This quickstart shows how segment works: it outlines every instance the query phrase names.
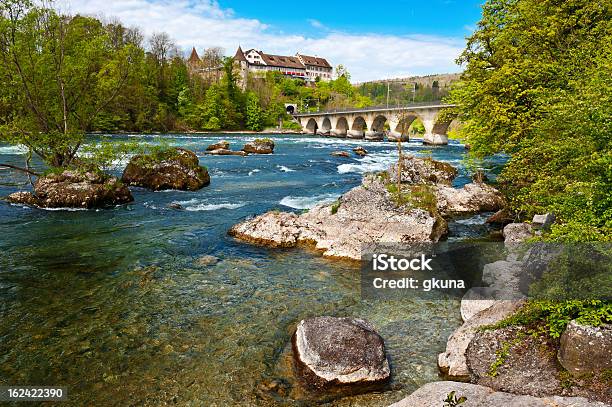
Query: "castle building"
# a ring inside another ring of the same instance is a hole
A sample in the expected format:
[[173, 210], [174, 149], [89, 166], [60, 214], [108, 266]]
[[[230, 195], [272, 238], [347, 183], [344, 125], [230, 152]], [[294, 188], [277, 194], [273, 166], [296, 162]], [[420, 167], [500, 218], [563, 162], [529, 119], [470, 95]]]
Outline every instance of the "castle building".
[[302, 55], [298, 53], [294, 56], [287, 56], [267, 54], [259, 50], [251, 49], [245, 52], [239, 46], [233, 59], [239, 63], [244, 77], [246, 77], [246, 73], [263, 74], [268, 71], [277, 71], [286, 76], [294, 78], [301, 78], [308, 82], [316, 81], [317, 76], [320, 80], [327, 81], [332, 80], [332, 67], [325, 58]]

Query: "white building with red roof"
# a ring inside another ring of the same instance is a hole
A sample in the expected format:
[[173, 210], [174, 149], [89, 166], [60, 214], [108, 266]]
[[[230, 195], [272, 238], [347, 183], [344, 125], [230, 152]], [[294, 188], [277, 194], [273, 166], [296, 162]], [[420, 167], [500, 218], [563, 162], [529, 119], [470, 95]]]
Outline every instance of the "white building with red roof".
[[247, 71], [256, 74], [264, 74], [268, 71], [277, 71], [286, 76], [294, 78], [300, 78], [309, 82], [314, 81], [318, 78], [324, 81], [328, 81], [332, 79], [332, 67], [325, 58], [302, 55], [298, 53], [296, 56], [288, 56], [267, 54], [259, 50], [251, 49], [244, 51], [239, 47], [233, 59], [238, 62], [243, 72], [244, 77]]

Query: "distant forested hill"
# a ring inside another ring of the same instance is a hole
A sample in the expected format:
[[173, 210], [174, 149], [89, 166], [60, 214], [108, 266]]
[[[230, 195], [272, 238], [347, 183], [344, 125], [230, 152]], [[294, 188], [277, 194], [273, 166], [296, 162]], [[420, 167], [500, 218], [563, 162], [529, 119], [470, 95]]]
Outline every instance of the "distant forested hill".
[[404, 78], [398, 78], [387, 80], [374, 81], [355, 84], [359, 94], [370, 98], [375, 105], [385, 105], [387, 102], [387, 91], [389, 94], [389, 104], [393, 105], [417, 102], [438, 101], [445, 97], [449, 94], [451, 84], [459, 79], [460, 74], [438, 74], [436, 75], [419, 76]]

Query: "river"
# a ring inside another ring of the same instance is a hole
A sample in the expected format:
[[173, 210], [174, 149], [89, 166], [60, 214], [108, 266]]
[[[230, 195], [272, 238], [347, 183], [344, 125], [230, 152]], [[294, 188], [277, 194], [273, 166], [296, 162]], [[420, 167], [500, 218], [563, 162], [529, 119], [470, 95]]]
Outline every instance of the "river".
[[[105, 210], [40, 210], [0, 203], [0, 385], [60, 385], [68, 387], [68, 402], [61, 405], [156, 405], [164, 403], [213, 406], [240, 405], [295, 405], [299, 396], [288, 376], [288, 346], [293, 330], [300, 319], [317, 315], [354, 316], [369, 320], [384, 338], [392, 365], [393, 383], [387, 391], [332, 401], [333, 406], [387, 406], [427, 382], [438, 380], [436, 355], [444, 349], [447, 337], [461, 323], [458, 301], [364, 301], [360, 299], [359, 270], [348, 264], [329, 261], [304, 249], [270, 250], [235, 241], [226, 234], [229, 227], [248, 216], [272, 209], [302, 211], [321, 201], [331, 201], [360, 183], [363, 172], [384, 170], [397, 156], [395, 144], [302, 136], [269, 135], [276, 143], [274, 155], [228, 156], [204, 156], [206, 146], [225, 137], [237, 150], [254, 135], [174, 135], [170, 136], [124, 135], [113, 138], [154, 144], [162, 141], [196, 151], [211, 174], [211, 185], [197, 192], [154, 192], [133, 188], [134, 204]], [[452, 140], [449, 146], [430, 148], [414, 140], [403, 147], [411, 153], [446, 161], [459, 168], [456, 187], [470, 181], [462, 164], [464, 146]], [[486, 235], [483, 215], [452, 221], [450, 240]], [[0, 173], [0, 197], [20, 189], [26, 178], [12, 171], [3, 169]], [[24, 165], [23, 148], [0, 144], [0, 162]], [[371, 153], [365, 157], [331, 158], [330, 151], [351, 149], [361, 144]], [[208, 254], [220, 260], [212, 265], [200, 259]], [[495, 171], [501, 163], [490, 160], [490, 170]], [[168, 208], [177, 201], [185, 210]], [[117, 175], [125, 163], [117, 163]], [[104, 141], [98, 135], [90, 141]]]

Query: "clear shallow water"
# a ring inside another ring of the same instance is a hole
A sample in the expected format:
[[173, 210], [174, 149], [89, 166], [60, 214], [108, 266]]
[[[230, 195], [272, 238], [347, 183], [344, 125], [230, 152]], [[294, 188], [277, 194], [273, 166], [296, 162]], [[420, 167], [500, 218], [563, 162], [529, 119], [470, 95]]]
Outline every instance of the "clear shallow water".
[[[68, 385], [70, 405], [156, 405], [167, 402], [182, 405], [304, 405], [287, 372], [287, 346], [297, 321], [317, 315], [356, 316], [370, 320], [384, 337], [392, 363], [394, 390], [333, 401], [333, 405], [389, 405], [425, 382], [437, 380], [436, 355], [443, 350], [447, 336], [461, 323], [457, 301], [361, 301], [358, 269], [348, 264], [331, 262], [305, 250], [269, 250], [237, 242], [226, 235], [228, 228], [245, 217], [272, 209], [301, 211], [323, 201], [330, 201], [360, 183], [363, 172], [383, 170], [396, 159], [395, 144], [295, 136], [271, 136], [277, 142], [274, 155], [240, 157], [202, 155], [207, 145], [225, 137], [235, 150], [254, 136], [165, 136], [169, 143], [196, 151], [211, 173], [212, 185], [196, 192], [153, 192], [133, 188], [134, 204], [101, 211], [49, 211], [12, 206], [0, 201], [0, 385]], [[469, 181], [460, 162], [465, 151], [459, 144], [431, 149], [416, 141], [404, 145], [412, 154], [425, 154], [460, 167], [457, 186]], [[481, 218], [462, 219], [450, 225], [454, 240], [486, 234]], [[18, 190], [26, 177], [6, 170], [0, 170], [0, 197]], [[0, 145], [0, 161], [23, 165], [22, 148]], [[331, 158], [330, 151], [350, 149], [363, 144], [371, 154], [363, 158]], [[161, 136], [116, 136], [158, 144]], [[197, 260], [202, 256], [215, 255], [221, 261], [208, 265]], [[176, 201], [186, 209], [181, 212], [167, 207]], [[279, 383], [272, 392], [265, 389], [270, 382]]]

